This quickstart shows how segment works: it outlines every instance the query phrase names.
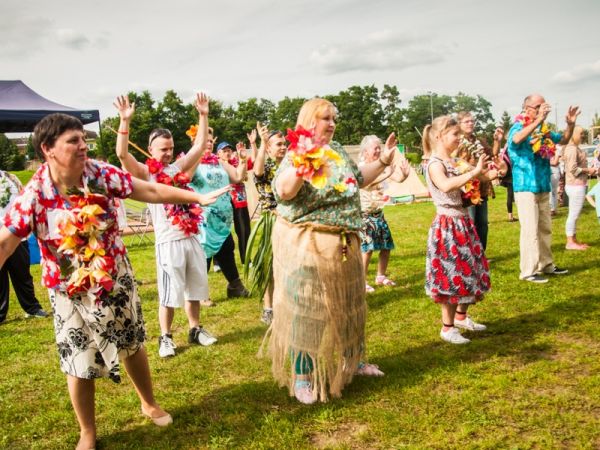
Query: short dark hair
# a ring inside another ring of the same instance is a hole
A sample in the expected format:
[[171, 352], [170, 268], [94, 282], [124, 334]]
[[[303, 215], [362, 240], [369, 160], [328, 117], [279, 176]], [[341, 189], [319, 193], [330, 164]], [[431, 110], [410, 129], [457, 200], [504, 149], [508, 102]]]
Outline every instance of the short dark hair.
[[74, 130], [83, 131], [83, 125], [80, 120], [75, 117], [61, 113], [55, 113], [45, 116], [35, 127], [33, 133], [32, 143], [36, 152], [41, 159], [46, 160], [42, 148], [42, 144], [52, 147], [60, 136], [65, 132], [69, 130]]

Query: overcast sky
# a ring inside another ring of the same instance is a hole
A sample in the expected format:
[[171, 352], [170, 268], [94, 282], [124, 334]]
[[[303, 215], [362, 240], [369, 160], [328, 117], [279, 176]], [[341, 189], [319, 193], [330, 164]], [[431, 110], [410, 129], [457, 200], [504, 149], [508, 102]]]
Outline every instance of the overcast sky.
[[284, 97], [334, 94], [353, 85], [397, 85], [405, 104], [414, 95], [432, 92], [453, 95], [460, 91], [470, 95], [480, 94], [492, 102], [496, 120], [504, 110], [516, 114], [525, 95], [540, 91], [553, 106], [557, 105], [561, 127], [568, 104], [581, 105], [580, 123], [588, 127], [595, 112], [600, 112], [600, 0], [539, 1], [507, 0], [495, 2], [483, 0], [291, 0], [199, 0], [89, 1], [0, 0], [0, 72], [2, 80], [19, 79], [46, 98], [76, 108], [99, 109], [102, 117], [116, 114], [111, 104], [116, 94], [147, 89], [159, 100], [167, 89], [174, 89], [184, 101], [191, 101], [194, 91], [203, 90], [228, 104], [251, 97], [264, 97], [276, 102]]

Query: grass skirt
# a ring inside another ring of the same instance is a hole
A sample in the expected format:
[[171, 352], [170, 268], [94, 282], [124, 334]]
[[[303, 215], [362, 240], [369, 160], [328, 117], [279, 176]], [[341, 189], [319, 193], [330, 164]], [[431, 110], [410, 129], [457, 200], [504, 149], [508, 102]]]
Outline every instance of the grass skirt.
[[[360, 248], [360, 241], [356, 233], [345, 233], [341, 228], [324, 226], [313, 223], [294, 225], [281, 218], [277, 218], [273, 231], [273, 254], [274, 284], [273, 305], [274, 319], [265, 339], [272, 362], [273, 375], [281, 386], [287, 386], [292, 396], [297, 374], [298, 357], [302, 359], [300, 365], [309, 367], [314, 397], [325, 402], [329, 396], [339, 397], [344, 386], [351, 381], [364, 354], [364, 339], [366, 316], [365, 285]], [[343, 261], [343, 243], [347, 241], [347, 260]]]

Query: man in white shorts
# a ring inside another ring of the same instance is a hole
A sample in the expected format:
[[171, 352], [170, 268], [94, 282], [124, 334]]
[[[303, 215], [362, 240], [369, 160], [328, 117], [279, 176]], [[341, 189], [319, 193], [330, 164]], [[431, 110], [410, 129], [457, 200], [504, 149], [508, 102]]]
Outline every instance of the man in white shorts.
[[[161, 330], [159, 341], [159, 355], [163, 357], [174, 356], [176, 346], [172, 339], [171, 329], [175, 308], [184, 307], [189, 323], [188, 342], [205, 346], [211, 345], [218, 340], [202, 327], [199, 321], [201, 301], [208, 300], [208, 283], [205, 253], [195, 233], [191, 233], [167, 212], [168, 205], [158, 204], [148, 204], [152, 219], [155, 235], [158, 292], [159, 296], [159, 322]], [[191, 177], [205, 150], [207, 140], [209, 103], [205, 94], [198, 94], [195, 103], [199, 116], [198, 132], [192, 148], [182, 157], [171, 163], [174, 151], [174, 141], [169, 130], [160, 128], [153, 130], [149, 137], [148, 151], [156, 162], [149, 160], [149, 164], [140, 163], [128, 152], [127, 137], [130, 121], [134, 113], [135, 105], [129, 103], [128, 97], [119, 97], [115, 103], [120, 115], [119, 135], [117, 141], [117, 155], [124, 169], [134, 176], [148, 181], [161, 182], [161, 177], [167, 175], [173, 179], [180, 171]]]

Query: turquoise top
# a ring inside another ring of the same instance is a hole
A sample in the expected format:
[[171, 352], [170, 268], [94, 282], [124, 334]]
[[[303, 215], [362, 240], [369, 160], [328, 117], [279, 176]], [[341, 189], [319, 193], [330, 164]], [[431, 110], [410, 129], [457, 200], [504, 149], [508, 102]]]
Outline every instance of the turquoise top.
[[[231, 226], [233, 219], [233, 209], [230, 197], [229, 195], [221, 195], [213, 204], [206, 206], [202, 206], [203, 212], [202, 214], [203, 220], [200, 228], [199, 237], [207, 258], [214, 256], [220, 249], [223, 243], [231, 232]], [[199, 164], [189, 185], [198, 193], [205, 194], [223, 187], [228, 186], [230, 182], [228, 174], [220, 164]]]
[[359, 186], [363, 181], [362, 174], [354, 162], [345, 151], [341, 145], [332, 141], [329, 146], [340, 155], [342, 160], [340, 164], [333, 167], [326, 186], [321, 189], [317, 189], [305, 181], [297, 195], [292, 200], [282, 200], [276, 192], [275, 186], [278, 176], [287, 168], [291, 166], [290, 157], [285, 157], [275, 175], [272, 186], [277, 202], [277, 213], [290, 222], [295, 223], [304, 223], [308, 222], [339, 227], [349, 230], [360, 230], [362, 225], [359, 190]]
[[600, 218], [600, 181], [594, 185], [594, 187], [586, 194], [594, 198], [597, 216]]

